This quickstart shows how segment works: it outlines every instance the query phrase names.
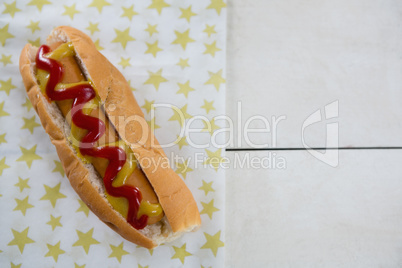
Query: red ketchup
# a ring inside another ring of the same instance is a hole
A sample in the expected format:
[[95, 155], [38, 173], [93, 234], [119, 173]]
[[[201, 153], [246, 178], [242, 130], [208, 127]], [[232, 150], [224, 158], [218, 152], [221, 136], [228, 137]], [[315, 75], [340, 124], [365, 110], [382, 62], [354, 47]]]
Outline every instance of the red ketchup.
[[93, 157], [108, 159], [109, 163], [104, 175], [103, 180], [107, 193], [112, 196], [117, 197], [123, 197], [127, 199], [129, 204], [127, 220], [135, 229], [142, 229], [147, 225], [148, 215], [143, 215], [137, 219], [137, 215], [142, 197], [141, 193], [138, 188], [126, 185], [115, 187], [111, 184], [126, 162], [126, 154], [124, 150], [116, 146], [95, 147], [95, 143], [105, 134], [105, 123], [97, 118], [84, 114], [82, 110], [84, 104], [96, 97], [96, 93], [92, 86], [87, 84], [77, 85], [72, 87], [59, 90], [55, 90], [56, 85], [60, 82], [63, 76], [64, 70], [62, 66], [58, 61], [43, 56], [51, 50], [47, 45], [42, 45], [39, 49], [36, 58], [36, 62], [37, 68], [49, 72], [49, 77], [46, 88], [46, 93], [48, 98], [53, 101], [60, 101], [68, 99], [73, 99], [72, 109], [72, 121], [76, 126], [89, 131], [80, 142], [79, 149], [83, 156], [87, 155]]

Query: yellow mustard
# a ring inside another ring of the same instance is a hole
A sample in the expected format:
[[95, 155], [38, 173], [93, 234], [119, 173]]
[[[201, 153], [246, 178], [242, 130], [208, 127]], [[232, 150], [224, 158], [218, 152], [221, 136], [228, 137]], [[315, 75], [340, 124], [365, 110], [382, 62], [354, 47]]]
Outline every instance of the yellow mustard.
[[[124, 185], [127, 179], [137, 167], [137, 162], [134, 157], [130, 157], [117, 175], [112, 184], [115, 188]], [[78, 145], [76, 141], [80, 141], [86, 134], [86, 130], [80, 128], [71, 122], [71, 133], [69, 139], [76, 151], [78, 156], [86, 163], [91, 163], [91, 157], [86, 156], [84, 157], [80, 152]], [[146, 215], [150, 217], [158, 216], [163, 212], [160, 203], [153, 204], [148, 201], [142, 200], [136, 217], [141, 217], [142, 215]], [[46, 54], [47, 57], [58, 61], [65, 57], [75, 56], [75, 51], [71, 42], [69, 42], [61, 45], [53, 51]], [[126, 218], [128, 213], [128, 202], [126, 198], [122, 197], [114, 197], [106, 193], [106, 197], [113, 208]], [[39, 69], [38, 68], [36, 76], [39, 86], [44, 95], [46, 94], [46, 85], [49, 78], [49, 72]], [[99, 107], [100, 103], [99, 97], [98, 96], [84, 105], [83, 112], [87, 115], [91, 114], [92, 110]], [[132, 156], [134, 155], [131, 149], [121, 140], [116, 142], [107, 144], [104, 146], [118, 146], [125, 150], [127, 156]], [[55, 90], [60, 90], [72, 87], [73, 86], [85, 84], [90, 84], [95, 89], [94, 85], [89, 81], [84, 81], [82, 82], [66, 84], [60, 83], [56, 86]]]
[[53, 59], [57, 61], [61, 60], [61, 59], [66, 57], [75, 56], [75, 51], [72, 43], [70, 42], [66, 42], [68, 43], [64, 43], [58, 47], [58, 48], [53, 51], [46, 54], [44, 55], [47, 57]]
[[[129, 157], [123, 167], [119, 172], [114, 180], [112, 184], [114, 187], [118, 187], [124, 185], [127, 179], [137, 167], [137, 160], [133, 157]], [[144, 215], [151, 217], [157, 216], [162, 213], [162, 209], [160, 203], [153, 204], [148, 201], [142, 200], [140, 206], [137, 217]], [[116, 210], [125, 217], [127, 217], [128, 209], [128, 203], [126, 199], [121, 197], [114, 197], [106, 194], [109, 201]], [[132, 156], [134, 155], [130, 147], [129, 147], [121, 140], [108, 144], [104, 146], [117, 146], [125, 150], [127, 156]]]

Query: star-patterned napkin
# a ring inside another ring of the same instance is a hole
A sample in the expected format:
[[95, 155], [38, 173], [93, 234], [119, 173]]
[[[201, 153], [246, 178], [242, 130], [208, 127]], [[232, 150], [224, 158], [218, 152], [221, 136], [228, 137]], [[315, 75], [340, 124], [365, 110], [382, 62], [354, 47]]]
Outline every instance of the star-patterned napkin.
[[[225, 114], [225, 61], [226, 5], [223, 0], [187, 1], [161, 0], [116, 1], [106, 0], [5, 0], [0, 2], [0, 211], [0, 267], [220, 267], [224, 266], [224, 169], [220, 165], [224, 159], [224, 150], [221, 145], [224, 141], [224, 122], [217, 117]], [[141, 248], [123, 239], [104, 224], [91, 212], [72, 189], [54, 149], [26, 95], [18, 68], [19, 55], [24, 45], [29, 42], [37, 46], [43, 43], [52, 29], [60, 25], [68, 25], [79, 29], [92, 37], [98, 48], [126, 77], [149, 123], [154, 126], [156, 135], [161, 144], [174, 143], [164, 149], [173, 168], [183, 179], [194, 195], [201, 213], [202, 227], [196, 233], [190, 233], [175, 241], [152, 250]]]

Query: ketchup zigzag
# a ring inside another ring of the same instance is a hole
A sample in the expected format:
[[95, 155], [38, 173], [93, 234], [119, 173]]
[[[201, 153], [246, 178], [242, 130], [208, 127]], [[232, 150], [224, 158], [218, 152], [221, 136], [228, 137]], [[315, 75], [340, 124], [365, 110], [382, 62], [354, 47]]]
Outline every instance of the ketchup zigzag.
[[143, 215], [137, 219], [137, 215], [142, 197], [141, 193], [138, 188], [126, 185], [115, 187], [112, 184], [118, 173], [123, 167], [127, 158], [125, 151], [121, 147], [113, 146], [95, 147], [95, 143], [104, 135], [106, 128], [104, 122], [98, 118], [86, 115], [82, 110], [83, 105], [96, 97], [96, 92], [90, 84], [81, 84], [55, 91], [56, 85], [62, 80], [64, 69], [58, 61], [48, 58], [43, 55], [51, 51], [47, 45], [42, 45], [39, 49], [36, 58], [36, 62], [37, 68], [49, 72], [49, 78], [46, 87], [46, 93], [49, 99], [53, 101], [60, 101], [68, 99], [73, 99], [72, 109], [72, 121], [76, 126], [89, 131], [80, 142], [79, 148], [82, 155], [86, 155], [94, 157], [104, 158], [109, 160], [109, 164], [104, 175], [103, 180], [107, 193], [112, 196], [117, 197], [123, 197], [127, 199], [129, 204], [128, 211], [127, 220], [135, 229], [142, 229], [147, 225], [148, 215]]

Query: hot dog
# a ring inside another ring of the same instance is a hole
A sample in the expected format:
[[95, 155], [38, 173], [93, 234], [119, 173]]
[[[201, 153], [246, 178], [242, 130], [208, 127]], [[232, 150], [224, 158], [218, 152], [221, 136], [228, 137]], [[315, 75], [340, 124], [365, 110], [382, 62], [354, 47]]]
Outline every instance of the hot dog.
[[42, 124], [56, 149], [72, 187], [93, 212], [110, 227], [126, 239], [146, 248], [151, 248], [176, 238], [185, 232], [196, 230], [201, 222], [197, 205], [190, 191], [182, 180], [167, 164], [167, 158], [146, 122], [128, 84], [120, 72], [98, 51], [90, 38], [78, 30], [64, 25], [54, 29], [45, 44], [38, 49], [27, 43], [20, 56], [20, 70], [29, 98], [40, 118]]

